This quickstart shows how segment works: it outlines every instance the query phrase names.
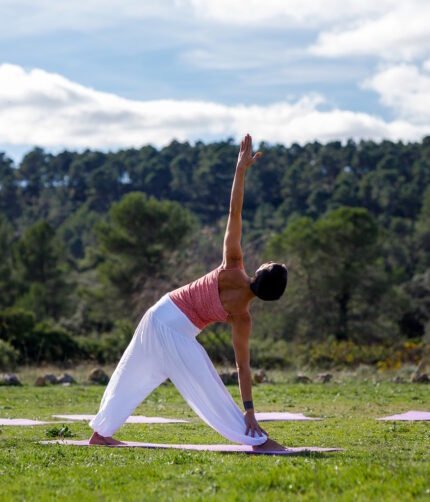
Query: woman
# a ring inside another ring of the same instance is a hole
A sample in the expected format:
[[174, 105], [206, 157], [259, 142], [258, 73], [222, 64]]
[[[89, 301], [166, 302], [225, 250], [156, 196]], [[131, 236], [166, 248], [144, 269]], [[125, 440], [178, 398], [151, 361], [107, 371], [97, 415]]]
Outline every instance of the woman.
[[[262, 155], [258, 152], [252, 156], [252, 140], [249, 134], [242, 140], [232, 188], [229, 215], [224, 241], [223, 261], [221, 266], [197, 280], [166, 295], [147, 311], [141, 320], [105, 391], [98, 414], [89, 424], [94, 431], [89, 444], [112, 445], [120, 443], [111, 437], [134, 410], [156, 387], [169, 378], [195, 412], [209, 425], [231, 441], [249, 445], [259, 450], [284, 449], [281, 445], [270, 439], [256, 421], [252, 396], [252, 379], [250, 365], [249, 340], [251, 333], [250, 303], [257, 297], [264, 300], [276, 300], [283, 294], [287, 281], [286, 265], [270, 262], [262, 265], [251, 279], [245, 272], [241, 247], [242, 211], [246, 170]], [[203, 348], [195, 339], [200, 331], [211, 322], [228, 322], [232, 328], [232, 339], [239, 379], [239, 386], [245, 412], [241, 412], [222, 382]]]

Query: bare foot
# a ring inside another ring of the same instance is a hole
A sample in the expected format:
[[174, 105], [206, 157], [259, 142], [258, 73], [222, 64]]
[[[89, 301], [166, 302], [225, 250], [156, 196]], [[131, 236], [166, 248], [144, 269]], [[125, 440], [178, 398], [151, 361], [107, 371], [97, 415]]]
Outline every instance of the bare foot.
[[94, 432], [89, 441], [90, 446], [91, 445], [95, 445], [112, 446], [126, 444], [122, 442], [113, 438], [114, 437], [104, 437], [100, 435], [96, 432]]
[[256, 451], [285, 451], [286, 449], [285, 447], [273, 440], [269, 438], [264, 444], [256, 446], [253, 446], [253, 450]]

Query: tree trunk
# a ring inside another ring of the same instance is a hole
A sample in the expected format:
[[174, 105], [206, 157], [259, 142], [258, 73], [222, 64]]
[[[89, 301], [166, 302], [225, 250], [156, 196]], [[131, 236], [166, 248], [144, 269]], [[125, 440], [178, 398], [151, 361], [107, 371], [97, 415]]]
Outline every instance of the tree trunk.
[[339, 308], [339, 312], [338, 327], [336, 334], [336, 340], [348, 340], [348, 314], [349, 314], [348, 310], [350, 298], [350, 294], [349, 291], [343, 291], [341, 295], [337, 296], [337, 300]]

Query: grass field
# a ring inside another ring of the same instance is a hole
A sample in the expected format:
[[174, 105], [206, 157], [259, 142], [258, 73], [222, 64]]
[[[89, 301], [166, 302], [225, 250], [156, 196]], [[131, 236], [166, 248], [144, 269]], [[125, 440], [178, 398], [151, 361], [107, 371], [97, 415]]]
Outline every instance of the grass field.
[[[341, 383], [317, 384], [262, 384], [254, 388], [254, 399], [260, 411], [295, 411], [326, 418], [320, 422], [265, 423], [265, 427], [273, 438], [289, 446], [307, 445], [345, 448], [343, 452], [279, 458], [238, 454], [131, 449], [85, 448], [40, 445], [36, 442], [47, 438], [47, 431], [51, 426], [23, 427], [1, 427], [0, 432], [0, 500], [158, 500], [330, 500], [430, 500], [430, 422], [402, 423], [377, 422], [376, 417], [411, 410], [430, 410], [430, 389], [427, 385], [361, 382], [350, 379]], [[120, 439], [153, 442], [221, 443], [226, 441], [196, 418], [172, 385], [163, 385], [135, 411], [140, 414], [192, 419], [192, 423], [184, 425], [124, 425], [116, 436]], [[96, 413], [103, 387], [77, 385], [69, 387], [21, 388], [0, 387], [0, 417], [49, 419], [52, 413]], [[83, 422], [68, 425], [76, 439], [88, 438], [90, 430]], [[232, 394], [238, 399], [237, 388], [230, 387]]]

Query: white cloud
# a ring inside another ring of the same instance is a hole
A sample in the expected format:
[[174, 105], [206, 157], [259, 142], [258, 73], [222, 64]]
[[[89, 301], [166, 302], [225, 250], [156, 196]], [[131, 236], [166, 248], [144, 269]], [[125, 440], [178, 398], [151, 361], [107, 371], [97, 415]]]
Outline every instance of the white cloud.
[[380, 71], [371, 78], [364, 81], [364, 87], [376, 91], [380, 96], [380, 100], [382, 104], [393, 109], [396, 115], [413, 123], [430, 125], [430, 66], [427, 61], [423, 66], [423, 72], [416, 66], [408, 64], [403, 64], [390, 67]]
[[310, 52], [319, 56], [335, 57], [353, 55], [371, 55], [389, 60], [410, 61], [416, 58], [427, 57], [430, 53], [430, 32], [429, 28], [430, 10], [430, 3], [426, 0], [408, 0], [408, 2], [395, 2], [391, 9], [387, 9], [378, 17], [358, 20], [353, 26], [343, 27], [336, 27], [330, 31], [320, 33], [317, 42], [310, 48]]
[[200, 18], [229, 24], [245, 25], [249, 24], [258, 25], [267, 25], [268, 20], [276, 25], [281, 24], [308, 26], [313, 26], [360, 17], [384, 12], [389, 7], [395, 4], [397, 0], [380, 0], [376, 2], [372, 0], [326, 0], [322, 1], [308, 0], [193, 0], [180, 0], [179, 5], [191, 5]]
[[86, 0], [85, 2], [49, 0], [2, 0], [0, 6], [0, 17], [2, 21], [1, 37], [50, 32], [66, 29], [83, 32], [119, 24], [126, 20], [142, 20], [150, 18], [173, 20], [189, 20], [195, 16], [199, 22], [210, 23], [220, 23], [226, 25], [280, 27], [291, 26], [314, 27], [381, 14], [396, 4], [397, 0], [329, 0], [319, 1], [309, 0], [224, 0], [122, 0], [119, 4], [118, 0]]
[[50, 148], [66, 147], [73, 148], [112, 148], [138, 146], [149, 143], [159, 146], [167, 143], [173, 139], [194, 141], [198, 139], [211, 140], [232, 136], [236, 138], [247, 132], [252, 133], [257, 141], [262, 140], [285, 143], [352, 138], [395, 139], [413, 140], [422, 137], [428, 130], [424, 124], [415, 125], [407, 120], [387, 122], [377, 116], [336, 109], [325, 111], [319, 109], [325, 100], [319, 95], [304, 96], [295, 103], [279, 102], [264, 106], [224, 105], [211, 102], [163, 100], [151, 101], [133, 101], [85, 87], [61, 76], [38, 69], [26, 71], [21, 67], [13, 65], [0, 65], [0, 145], [37, 145]]

